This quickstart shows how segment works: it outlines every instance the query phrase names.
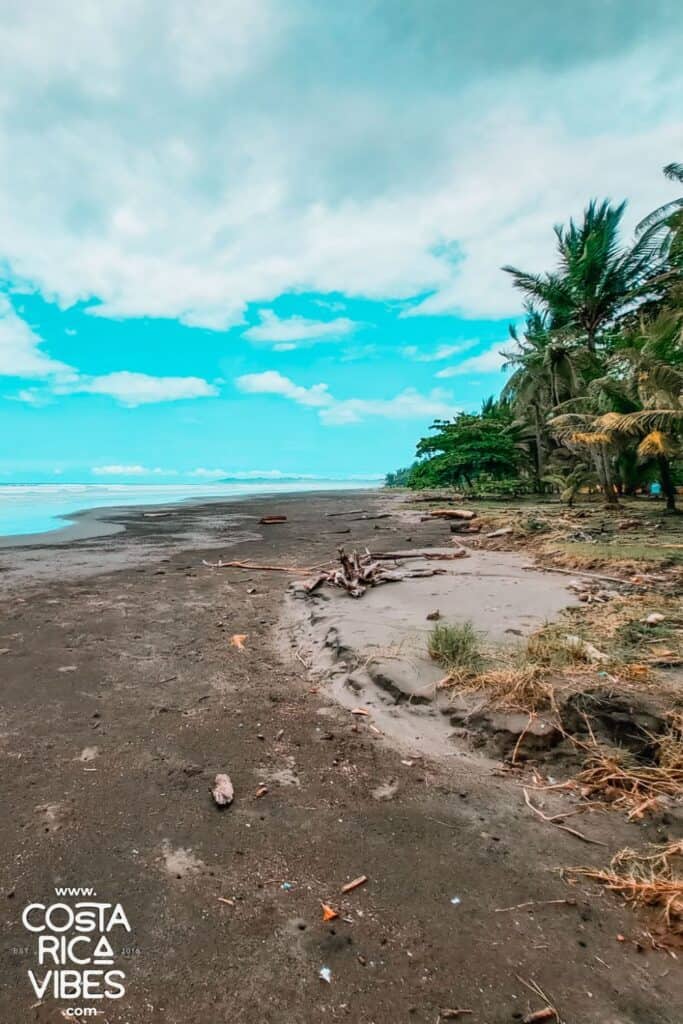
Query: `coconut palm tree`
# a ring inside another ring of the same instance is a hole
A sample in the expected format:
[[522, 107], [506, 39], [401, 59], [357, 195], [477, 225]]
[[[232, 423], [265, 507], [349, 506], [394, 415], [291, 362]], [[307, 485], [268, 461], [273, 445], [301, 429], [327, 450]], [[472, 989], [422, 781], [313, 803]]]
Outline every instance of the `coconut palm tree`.
[[[642, 462], [655, 461], [669, 512], [676, 512], [676, 492], [671, 469], [672, 460], [683, 454], [681, 441], [683, 436], [683, 313], [680, 308], [663, 308], [655, 319], [642, 323], [639, 330], [626, 335], [611, 360], [611, 364], [630, 375], [631, 389], [638, 396], [640, 409], [623, 413], [610, 413], [609, 428], [613, 436], [637, 439], [637, 456]], [[605, 426], [607, 416], [603, 416], [597, 422], [598, 430]]]
[[656, 239], [647, 231], [630, 247], [621, 247], [619, 233], [626, 203], [612, 206], [610, 202], [591, 200], [580, 223], [570, 219], [568, 226], [556, 226], [558, 264], [556, 270], [543, 274], [532, 274], [508, 265], [501, 268], [513, 277], [515, 286], [547, 316], [547, 329], [568, 331], [583, 341], [590, 352], [595, 352], [600, 333], [610, 324], [638, 297], [657, 288], [657, 275], [663, 259]]
[[[671, 230], [671, 220], [683, 211], [683, 197], [679, 197], [664, 204], [653, 211], [642, 220], [637, 226], [636, 231], [638, 235], [655, 230]], [[663, 168], [663, 173], [669, 180], [683, 184], [683, 163], [672, 162]]]

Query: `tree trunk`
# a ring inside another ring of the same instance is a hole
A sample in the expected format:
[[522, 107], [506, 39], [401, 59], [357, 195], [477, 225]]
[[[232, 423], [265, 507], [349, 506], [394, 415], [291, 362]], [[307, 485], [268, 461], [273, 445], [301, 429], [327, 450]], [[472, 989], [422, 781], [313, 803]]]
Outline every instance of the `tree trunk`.
[[598, 473], [603, 492], [605, 503], [610, 506], [619, 506], [618, 498], [613, 484], [611, 468], [605, 447], [601, 445], [596, 460], [598, 468]]
[[538, 406], [534, 405], [535, 436], [536, 450], [536, 461], [537, 489], [539, 493], [543, 493], [543, 488], [542, 479], [544, 472], [544, 454], [540, 427]]
[[677, 512], [676, 499], [676, 489], [674, 484], [669, 461], [665, 455], [659, 455], [658, 460], [659, 474], [663, 493], [666, 498], [666, 506], [668, 511], [673, 512]]

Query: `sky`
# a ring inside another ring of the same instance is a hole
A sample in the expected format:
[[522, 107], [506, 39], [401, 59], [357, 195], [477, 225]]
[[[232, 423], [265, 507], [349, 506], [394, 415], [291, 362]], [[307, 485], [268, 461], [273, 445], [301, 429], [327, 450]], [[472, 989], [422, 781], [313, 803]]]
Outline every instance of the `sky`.
[[579, 215], [591, 196], [627, 199], [626, 234], [646, 212], [676, 194], [660, 168], [683, 155], [682, 5], [671, 0], [578, 0], [563, 6], [536, 0], [350, 0], [334, 5], [312, 0], [80, 0], [0, 1], [0, 482], [213, 480], [259, 473], [335, 477], [373, 476], [409, 463], [431, 420], [474, 408], [501, 388], [508, 324], [519, 319], [522, 305], [500, 265], [540, 271], [553, 264], [553, 225]]

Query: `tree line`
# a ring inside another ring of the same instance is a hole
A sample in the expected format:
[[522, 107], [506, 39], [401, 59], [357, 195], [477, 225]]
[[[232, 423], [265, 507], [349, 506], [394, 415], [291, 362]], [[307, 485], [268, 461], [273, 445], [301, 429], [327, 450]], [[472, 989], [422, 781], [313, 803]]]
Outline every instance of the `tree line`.
[[[479, 413], [459, 413], [452, 420], [435, 420], [428, 435], [419, 440], [414, 465], [387, 475], [388, 486], [431, 487], [453, 486], [481, 492], [528, 493], [558, 492], [570, 503], [581, 488], [599, 489], [608, 504], [617, 504], [620, 494], [632, 494], [654, 483], [664, 496], [669, 511], [675, 511], [677, 487], [683, 480], [683, 196], [655, 210], [639, 224], [631, 244], [621, 242], [621, 226], [626, 203], [590, 201], [580, 220], [556, 227], [556, 263], [552, 270], [538, 275], [510, 266], [502, 267], [524, 298], [524, 325], [509, 327], [511, 346], [503, 354], [510, 374], [498, 397], [486, 399]], [[671, 163], [663, 171], [673, 183], [683, 183], [683, 164]]]

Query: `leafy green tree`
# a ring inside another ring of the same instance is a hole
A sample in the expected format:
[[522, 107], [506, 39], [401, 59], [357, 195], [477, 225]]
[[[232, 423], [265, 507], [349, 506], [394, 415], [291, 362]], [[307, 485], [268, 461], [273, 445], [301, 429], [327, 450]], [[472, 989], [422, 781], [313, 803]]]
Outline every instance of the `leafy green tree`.
[[414, 467], [411, 476], [411, 485], [421, 487], [466, 485], [471, 488], [481, 475], [499, 478], [517, 475], [524, 464], [524, 452], [512, 423], [512, 414], [508, 403], [484, 402], [483, 410], [480, 414], [459, 413], [451, 421], [437, 420], [432, 425], [433, 434], [421, 439], [417, 446], [418, 461]]

